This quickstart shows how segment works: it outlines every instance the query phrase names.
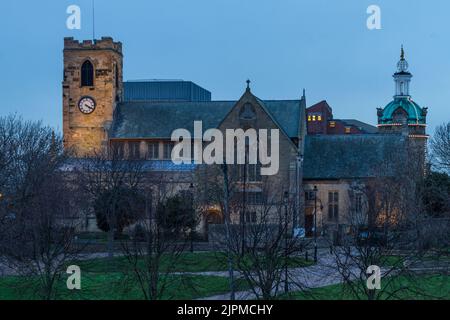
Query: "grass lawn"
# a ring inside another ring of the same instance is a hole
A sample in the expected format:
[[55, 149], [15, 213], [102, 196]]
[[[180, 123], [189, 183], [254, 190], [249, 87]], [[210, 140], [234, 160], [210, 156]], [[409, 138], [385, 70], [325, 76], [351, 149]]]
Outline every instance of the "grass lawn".
[[[77, 290], [71, 291], [66, 288], [65, 277], [58, 282], [55, 299], [60, 300], [140, 300], [145, 298], [137, 282], [119, 273], [91, 274], [82, 273], [81, 286], [81, 290]], [[162, 298], [178, 300], [185, 299], [194, 299], [229, 292], [229, 286], [228, 279], [224, 277], [204, 276], [171, 276], [167, 282], [167, 286]], [[28, 283], [21, 277], [6, 277], [0, 279], [0, 300], [38, 300], [39, 296], [34, 291]], [[237, 289], [242, 290], [248, 289], [246, 284], [240, 280], [237, 283]]]
[[[196, 252], [194, 253], [186, 252], [181, 254], [172, 272], [194, 272], [217, 271], [227, 271], [227, 258], [225, 253], [219, 252]], [[125, 257], [115, 257], [112, 261], [107, 258], [94, 259], [69, 263], [80, 266], [81, 270], [96, 273], [100, 273], [116, 271], [123, 271], [128, 269], [128, 263]], [[303, 258], [298, 257], [289, 259], [289, 267], [292, 268], [305, 267], [315, 264], [311, 261], [305, 261]], [[169, 259], [163, 256], [161, 266], [162, 271], [169, 266]]]
[[[62, 300], [142, 300], [144, 296], [126, 258], [118, 256], [112, 259], [104, 258], [76, 261], [72, 261], [66, 265], [78, 265], [81, 269], [81, 283], [82, 289], [71, 291], [66, 288], [66, 282], [67, 278], [64, 274], [57, 284], [55, 299]], [[174, 274], [167, 277], [166, 286], [162, 299], [194, 299], [229, 292], [228, 277], [195, 275], [182, 275]], [[227, 266], [226, 254], [219, 252], [199, 252], [193, 253], [187, 252], [180, 255], [173, 272], [227, 271]], [[27, 279], [18, 276], [0, 277], [0, 300], [29, 300], [40, 299], [39, 295], [31, 288], [40, 287], [35, 284], [36, 279]], [[306, 261], [302, 258], [292, 258], [289, 262], [290, 267], [304, 267], [314, 264], [310, 261]], [[242, 278], [235, 283], [237, 291], [249, 289], [248, 285]], [[162, 273], [169, 265], [168, 256], [162, 258], [161, 269]], [[144, 262], [140, 261], [140, 267], [144, 267]]]
[[[387, 298], [389, 292], [393, 292], [401, 288], [406, 288], [398, 292], [390, 299], [399, 300], [412, 300], [435, 299], [450, 299], [450, 276], [440, 275], [422, 275], [424, 276], [419, 276], [413, 281], [403, 276], [395, 278], [391, 283], [390, 288], [383, 288], [383, 280], [381, 281], [382, 289], [385, 292], [382, 297]], [[320, 288], [313, 289], [308, 292], [296, 292], [282, 299], [307, 300], [319, 299], [322, 300], [356, 300], [356, 297], [351, 294], [348, 290], [344, 290], [344, 285], [338, 284]]]

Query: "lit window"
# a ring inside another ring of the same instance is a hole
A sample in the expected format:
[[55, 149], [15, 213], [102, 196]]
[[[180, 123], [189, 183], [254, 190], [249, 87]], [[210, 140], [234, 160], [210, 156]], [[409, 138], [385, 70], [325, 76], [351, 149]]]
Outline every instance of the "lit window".
[[316, 116], [314, 114], [312, 117], [313, 122], [314, 121], [316, 121]]
[[345, 133], [348, 133], [346, 134], [351, 133], [351, 128], [350, 127], [346, 127], [345, 129]]
[[311, 115], [308, 115], [308, 120], [310, 123], [311, 119]]
[[322, 121], [322, 118], [320, 114], [317, 118], [319, 120], [317, 121]]
[[335, 121], [331, 121], [330, 123], [330, 127], [333, 128], [335, 128], [336, 124]]

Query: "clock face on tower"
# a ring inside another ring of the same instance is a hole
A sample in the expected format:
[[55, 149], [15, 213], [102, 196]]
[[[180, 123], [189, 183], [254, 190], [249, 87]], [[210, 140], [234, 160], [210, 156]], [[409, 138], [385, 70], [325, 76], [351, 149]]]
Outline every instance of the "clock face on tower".
[[78, 104], [78, 107], [80, 111], [84, 114], [90, 114], [94, 111], [96, 107], [96, 103], [94, 99], [90, 97], [86, 96], [86, 97], [81, 98]]

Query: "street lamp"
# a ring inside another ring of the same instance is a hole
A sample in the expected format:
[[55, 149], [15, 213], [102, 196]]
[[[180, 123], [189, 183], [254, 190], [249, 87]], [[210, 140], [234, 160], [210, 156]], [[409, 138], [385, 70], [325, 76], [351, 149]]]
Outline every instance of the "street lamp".
[[288, 254], [287, 250], [288, 246], [288, 202], [289, 194], [286, 190], [284, 193], [285, 217], [285, 250], [284, 255], [285, 253], [285, 285], [284, 290], [286, 294], [289, 292], [288, 281]]
[[[193, 203], [194, 191], [194, 185], [191, 183], [189, 187], [190, 199], [190, 206], [191, 214], [195, 214], [193, 213], [194, 207]], [[193, 235], [193, 226], [191, 226], [190, 232], [189, 237], [190, 235], [190, 250], [192, 254], [194, 252]]]
[[314, 191], [314, 262], [318, 263], [317, 262], [317, 194], [318, 190], [317, 186], [314, 186], [313, 193]]

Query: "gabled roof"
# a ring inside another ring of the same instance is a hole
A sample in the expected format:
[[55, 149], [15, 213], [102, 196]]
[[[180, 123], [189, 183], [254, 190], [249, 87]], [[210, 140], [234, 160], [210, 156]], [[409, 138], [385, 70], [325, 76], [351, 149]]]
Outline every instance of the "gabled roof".
[[323, 180], [344, 179], [367, 178], [383, 175], [388, 175], [394, 171], [392, 158], [401, 156], [401, 151], [405, 146], [405, 140], [404, 136], [395, 134], [356, 134], [354, 135], [310, 135], [306, 136], [305, 147], [304, 172], [304, 179], [314, 179]]
[[[188, 130], [193, 134], [193, 129], [194, 121], [203, 121], [203, 131], [212, 128], [217, 128], [221, 122], [230, 111], [236, 103], [236, 101], [181, 102], [159, 102], [143, 101], [141, 102], [127, 102], [119, 103], [116, 109], [115, 117], [110, 137], [118, 139], [131, 139], [135, 138], [146, 139], [169, 139], [174, 130], [183, 128]], [[299, 132], [300, 104], [299, 100], [269, 100], [263, 102], [269, 113], [286, 133], [290, 137], [297, 137]]]

